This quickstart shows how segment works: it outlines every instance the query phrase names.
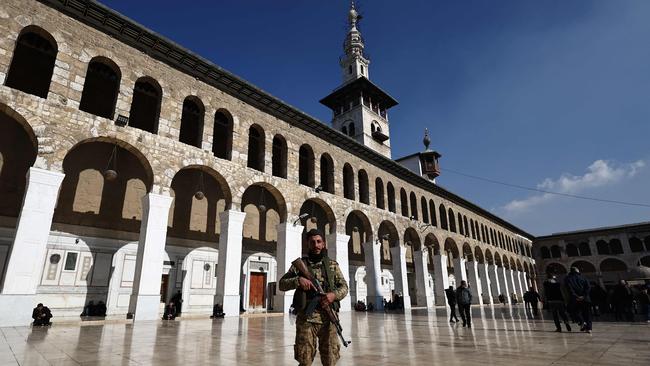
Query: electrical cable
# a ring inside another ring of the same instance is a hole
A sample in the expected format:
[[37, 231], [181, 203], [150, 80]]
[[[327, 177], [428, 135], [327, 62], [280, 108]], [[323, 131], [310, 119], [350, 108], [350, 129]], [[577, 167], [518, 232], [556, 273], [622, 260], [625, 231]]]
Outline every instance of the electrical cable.
[[650, 204], [630, 202], [596, 198], [597, 197], [591, 197], [572, 194], [550, 191], [537, 188], [528, 187], [516, 184], [513, 184], [492, 179], [486, 178], [464, 173], [446, 168], [444, 169], [440, 169], [444, 171], [475, 179], [492, 183], [525, 190], [536, 192], [561, 196], [585, 200], [624, 205], [650, 208]]

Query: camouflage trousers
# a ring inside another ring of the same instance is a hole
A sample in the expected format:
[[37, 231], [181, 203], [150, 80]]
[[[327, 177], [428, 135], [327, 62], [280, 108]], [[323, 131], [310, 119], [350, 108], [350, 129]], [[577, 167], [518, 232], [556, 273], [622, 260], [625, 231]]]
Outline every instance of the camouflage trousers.
[[300, 366], [311, 366], [315, 357], [317, 348], [317, 344], [323, 366], [335, 365], [340, 357], [340, 344], [337, 335], [335, 326], [327, 320], [322, 324], [310, 323], [305, 320], [298, 319], [296, 325], [296, 338], [294, 348], [294, 358], [298, 361]]

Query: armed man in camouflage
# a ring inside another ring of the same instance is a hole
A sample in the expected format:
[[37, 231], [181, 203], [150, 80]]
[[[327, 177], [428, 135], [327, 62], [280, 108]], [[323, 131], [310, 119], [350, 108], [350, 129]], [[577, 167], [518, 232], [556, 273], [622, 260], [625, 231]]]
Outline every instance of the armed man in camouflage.
[[[294, 348], [294, 356], [301, 366], [310, 366], [316, 354], [317, 344], [321, 359], [323, 365], [335, 365], [340, 357], [340, 345], [335, 326], [320, 307], [309, 315], [305, 314], [306, 305], [318, 295], [312, 282], [305, 278], [298, 275], [297, 269], [292, 266], [289, 270], [279, 281], [279, 287], [282, 292], [296, 289], [292, 306], [298, 311], [296, 327], [296, 338]], [[312, 229], [307, 234], [306, 239], [309, 249], [308, 256], [302, 259], [315, 278], [321, 283], [326, 294], [320, 300], [322, 306], [332, 305], [336, 312], [339, 308], [339, 302], [348, 294], [348, 285], [339, 267], [338, 263], [328, 257], [324, 238], [320, 230]]]

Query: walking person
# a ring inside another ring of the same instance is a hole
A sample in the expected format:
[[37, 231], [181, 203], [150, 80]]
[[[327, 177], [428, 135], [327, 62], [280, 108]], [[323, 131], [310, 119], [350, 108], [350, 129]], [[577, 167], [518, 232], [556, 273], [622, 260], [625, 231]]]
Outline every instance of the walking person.
[[569, 302], [575, 311], [575, 316], [578, 324], [582, 326], [580, 330], [591, 334], [592, 328], [590, 288], [589, 281], [580, 274], [577, 267], [571, 267], [570, 272], [564, 279], [567, 290], [569, 293]]
[[621, 320], [633, 321], [632, 304], [633, 306], [633, 294], [631, 289], [628, 283], [624, 280], [620, 280], [619, 284], [617, 284], [614, 290], [613, 296], [615, 308], [615, 320], [617, 321]]
[[[311, 281], [301, 276], [296, 268], [292, 265], [289, 270], [279, 281], [279, 290], [284, 291], [296, 289], [294, 296], [293, 305], [297, 312], [295, 345], [294, 346], [294, 358], [301, 365], [306, 366], [311, 365], [318, 350], [323, 365], [331, 366], [336, 364], [340, 357], [340, 345], [335, 324], [330, 320], [323, 308], [330, 305], [334, 311], [338, 311], [340, 302], [348, 293], [348, 286], [341, 271], [338, 263], [327, 256], [326, 243], [323, 235], [318, 229], [311, 229], [306, 236], [306, 241], [309, 249], [308, 257], [302, 259], [315, 279], [320, 282], [326, 294], [319, 294]], [[316, 296], [320, 297], [320, 306], [310, 314], [306, 313], [308, 303], [312, 301]]]
[[445, 290], [445, 292], [447, 299], [448, 304], [451, 310], [450, 318], [449, 321], [450, 323], [459, 322], [459, 320], [456, 314], [456, 310], [455, 310], [457, 302], [456, 296], [456, 292], [453, 287], [454, 286], [449, 286], [449, 288]]
[[536, 318], [538, 315], [538, 311], [539, 313], [538, 307], [538, 303], [541, 299], [539, 293], [536, 292], [533, 287], [530, 287], [529, 292], [528, 290], [529, 297], [529, 301], [531, 305], [533, 314]]
[[639, 302], [641, 310], [641, 313], [645, 315], [646, 319], [646, 322], [650, 323], [650, 294], [647, 287], [643, 287], [639, 295]]
[[564, 323], [567, 331], [571, 331], [569, 320], [566, 313], [565, 301], [560, 282], [557, 279], [555, 275], [553, 275], [545, 281], [543, 285], [544, 287], [544, 302], [548, 307], [552, 314], [556, 328], [555, 332], [562, 332], [560, 321], [560, 316]]
[[472, 298], [471, 292], [468, 287], [467, 282], [463, 280], [460, 286], [456, 291], [457, 302], [461, 318], [463, 322], [462, 326], [465, 327], [471, 328], [471, 313], [470, 309]]

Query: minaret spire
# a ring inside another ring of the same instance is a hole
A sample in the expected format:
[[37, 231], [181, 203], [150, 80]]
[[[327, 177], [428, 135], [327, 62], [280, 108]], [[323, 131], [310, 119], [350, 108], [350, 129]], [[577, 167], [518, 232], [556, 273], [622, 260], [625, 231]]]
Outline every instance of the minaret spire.
[[368, 78], [368, 66], [370, 62], [364, 55], [364, 42], [358, 27], [359, 22], [363, 17], [357, 12], [354, 1], [351, 1], [348, 16], [349, 30], [343, 44], [344, 55], [340, 59], [340, 64], [342, 68], [343, 84], [363, 76]]

